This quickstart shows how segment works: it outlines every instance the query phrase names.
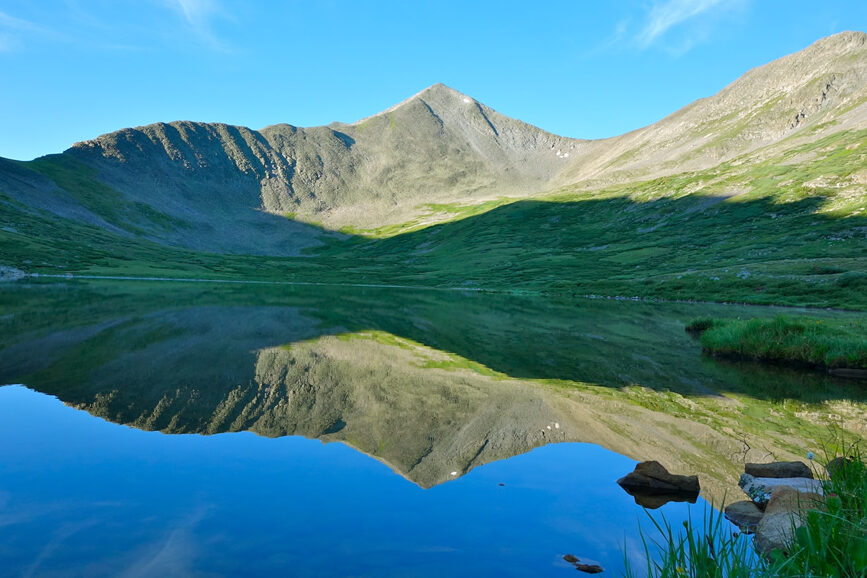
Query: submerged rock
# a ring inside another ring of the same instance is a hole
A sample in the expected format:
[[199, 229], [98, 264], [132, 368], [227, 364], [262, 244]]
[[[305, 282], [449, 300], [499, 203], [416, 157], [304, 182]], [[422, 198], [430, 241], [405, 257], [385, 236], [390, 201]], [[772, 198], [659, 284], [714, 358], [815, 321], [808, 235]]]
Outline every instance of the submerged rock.
[[578, 570], [586, 573], [595, 574], [605, 571], [602, 567], [596, 564], [590, 564], [582, 563], [579, 558], [571, 554], [567, 554], [563, 556], [563, 560], [573, 565]]
[[747, 463], [745, 466], [745, 473], [758, 478], [813, 478], [813, 472], [807, 465], [798, 461], [785, 462], [779, 461], [768, 463]]
[[753, 502], [748, 500], [735, 502], [725, 507], [724, 515], [729, 521], [738, 526], [742, 533], [750, 534], [755, 532], [764, 514], [760, 508]]

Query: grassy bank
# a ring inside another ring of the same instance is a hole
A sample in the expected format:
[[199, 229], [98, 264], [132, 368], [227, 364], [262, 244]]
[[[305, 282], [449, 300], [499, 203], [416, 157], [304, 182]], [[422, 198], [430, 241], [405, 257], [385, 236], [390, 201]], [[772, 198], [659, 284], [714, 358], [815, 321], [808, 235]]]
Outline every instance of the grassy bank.
[[741, 320], [727, 320], [704, 318], [695, 320], [687, 326], [687, 330], [701, 333], [701, 344], [704, 352], [716, 356], [751, 359], [775, 363], [796, 364], [828, 368], [867, 369], [867, 324], [859, 320], [838, 320], [801, 317], [778, 316], [772, 319], [757, 318]]
[[[730, 578], [741, 577], [795, 577], [830, 576], [850, 578], [863, 578], [867, 573], [867, 467], [856, 450], [853, 457], [841, 467], [832, 470], [833, 477], [823, 483], [825, 497], [821, 503], [800, 513], [803, 524], [795, 530], [785, 550], [774, 550], [765, 556], [758, 554], [744, 534], [731, 534], [722, 516], [710, 509], [702, 524], [685, 523], [683, 529], [676, 531], [664, 520], [650, 519], [662, 538], [648, 541], [645, 537], [646, 575], [650, 577], [670, 577], [677, 576]], [[627, 562], [627, 577], [638, 575]]]

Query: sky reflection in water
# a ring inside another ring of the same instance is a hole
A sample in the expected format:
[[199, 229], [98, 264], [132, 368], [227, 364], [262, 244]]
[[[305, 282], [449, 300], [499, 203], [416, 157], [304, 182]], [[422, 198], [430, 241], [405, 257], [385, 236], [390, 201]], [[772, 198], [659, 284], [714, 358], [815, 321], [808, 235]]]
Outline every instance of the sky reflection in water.
[[[572, 575], [573, 569], [560, 560], [565, 552], [602, 563], [611, 572], [622, 567], [622, 547], [627, 534], [631, 548], [637, 547], [635, 531], [644, 514], [614, 482], [636, 462], [593, 445], [572, 443], [549, 445], [516, 457], [478, 467], [457, 480], [424, 490], [399, 476], [387, 466], [340, 443], [327, 444], [298, 437], [267, 439], [248, 432], [214, 435], [165, 435], [112, 424], [68, 407], [53, 398], [18, 386], [0, 387], [0, 496], [1, 560], [10, 575], [73, 575], [260, 574], [282, 572], [303, 576], [344, 575]], [[686, 515], [684, 504], [668, 504], [660, 510], [676, 523]]]

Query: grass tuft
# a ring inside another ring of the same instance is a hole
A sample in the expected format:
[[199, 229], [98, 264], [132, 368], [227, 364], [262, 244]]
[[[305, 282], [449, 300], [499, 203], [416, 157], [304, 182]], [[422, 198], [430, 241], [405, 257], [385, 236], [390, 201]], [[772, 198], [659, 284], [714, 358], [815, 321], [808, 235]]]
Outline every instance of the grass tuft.
[[707, 327], [700, 338], [704, 352], [715, 356], [743, 358], [778, 363], [800, 364], [831, 368], [867, 369], [867, 325], [857, 320], [842, 321], [801, 317], [778, 316], [772, 319], [758, 318], [743, 320], [717, 320], [697, 319], [687, 327]]

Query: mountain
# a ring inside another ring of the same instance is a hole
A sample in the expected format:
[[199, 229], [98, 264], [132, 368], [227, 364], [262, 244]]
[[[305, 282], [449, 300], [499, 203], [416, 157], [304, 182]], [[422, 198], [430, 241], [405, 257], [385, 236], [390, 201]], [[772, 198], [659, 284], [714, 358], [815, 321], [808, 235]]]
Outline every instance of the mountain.
[[[613, 138], [589, 141], [561, 137], [500, 114], [472, 98], [438, 83], [389, 109], [354, 123], [305, 128], [279, 124], [260, 129], [182, 121], [125, 129], [76, 144], [63, 153], [25, 162], [0, 160], [0, 239], [5, 265], [31, 272], [76, 272], [273, 279], [298, 278], [314, 280], [447, 285], [528, 283], [548, 287], [581, 278], [589, 263], [612, 263], [593, 278], [625, 282], [603, 290], [628, 291], [652, 274], [664, 281], [705, 270], [712, 281], [751, 264], [779, 272], [804, 267], [830, 275], [867, 275], [863, 256], [867, 121], [867, 33], [844, 32], [751, 71], [712, 97], [700, 100], [650, 126]], [[806, 304], [802, 298], [788, 299], [785, 285], [746, 270], [751, 279], [732, 292], [733, 299]], [[656, 293], [670, 297], [712, 295], [682, 283], [674, 294], [671, 283]], [[755, 240], [755, 246], [729, 246], [733, 224], [739, 227], [738, 241]], [[854, 306], [847, 298], [809, 301], [817, 305]], [[461, 245], [443, 254], [441, 230]], [[800, 278], [797, 294], [819, 294]], [[583, 279], [568, 290], [588, 292]], [[530, 249], [521, 255], [507, 252], [518, 246]], [[492, 278], [490, 272], [509, 273], [509, 279]], [[360, 242], [372, 236], [384, 240], [375, 244]], [[785, 233], [794, 242], [778, 243]]]
[[65, 153], [94, 169], [102, 181], [123, 194], [162, 209], [180, 197], [193, 205], [199, 197], [225, 206], [260, 208], [270, 213], [299, 215], [335, 226], [350, 224], [367, 227], [410, 218], [419, 203], [476, 200], [506, 194], [524, 194], [541, 190], [563, 167], [563, 157], [555, 153], [574, 154], [581, 141], [559, 137], [502, 115], [471, 98], [438, 83], [386, 111], [352, 124], [335, 123], [327, 127], [301, 128], [281, 123], [258, 131], [228, 125], [180, 122], [126, 129], [77, 144]]

